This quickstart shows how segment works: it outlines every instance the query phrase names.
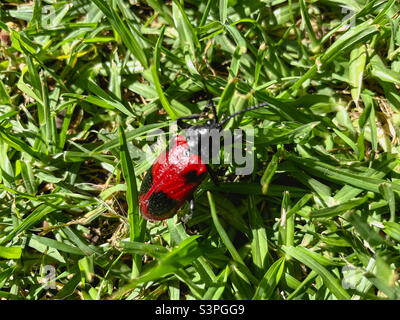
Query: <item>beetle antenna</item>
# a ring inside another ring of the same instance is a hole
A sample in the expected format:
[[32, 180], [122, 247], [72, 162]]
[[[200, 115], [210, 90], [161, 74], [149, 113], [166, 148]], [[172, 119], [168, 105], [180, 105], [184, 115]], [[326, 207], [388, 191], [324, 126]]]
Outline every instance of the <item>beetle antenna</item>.
[[246, 112], [254, 110], [265, 106], [269, 104], [266, 102], [264, 102], [259, 104], [251, 106], [243, 110], [237, 112], [231, 115], [224, 119], [220, 122], [218, 124], [219, 127], [222, 128], [224, 124], [230, 120], [231, 119], [240, 114], [242, 114]]

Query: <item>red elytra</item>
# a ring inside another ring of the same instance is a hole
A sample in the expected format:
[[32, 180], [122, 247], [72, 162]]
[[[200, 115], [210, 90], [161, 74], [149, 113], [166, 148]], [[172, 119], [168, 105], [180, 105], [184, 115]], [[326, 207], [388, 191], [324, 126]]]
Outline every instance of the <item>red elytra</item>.
[[202, 161], [200, 156], [195, 154], [189, 154], [188, 150], [189, 146], [185, 137], [178, 135], [175, 138], [170, 149], [162, 152], [147, 173], [142, 183], [139, 195], [139, 206], [141, 214], [145, 219], [154, 221], [166, 219], [174, 215], [179, 208], [187, 201], [191, 199], [195, 190], [201, 183], [207, 175], [207, 167]]

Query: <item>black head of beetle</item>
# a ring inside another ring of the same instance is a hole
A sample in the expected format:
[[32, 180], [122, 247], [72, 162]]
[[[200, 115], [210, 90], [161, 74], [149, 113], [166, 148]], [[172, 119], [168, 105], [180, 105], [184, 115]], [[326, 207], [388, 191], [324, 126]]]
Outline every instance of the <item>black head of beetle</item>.
[[210, 100], [203, 113], [207, 113], [211, 105], [213, 115], [212, 119], [206, 121], [206, 123], [198, 125], [190, 125], [182, 120], [194, 119], [198, 119], [202, 117], [202, 115], [196, 114], [184, 117], [177, 118], [177, 124], [180, 128], [185, 130], [185, 135], [189, 148], [189, 153], [200, 155], [208, 160], [210, 155], [215, 156], [215, 150], [213, 150], [213, 143], [219, 139], [223, 138], [223, 132], [222, 132], [224, 124], [236, 116], [252, 110], [266, 106], [268, 103], [263, 103], [252, 106], [226, 117], [222, 121], [218, 121], [216, 110], [211, 100]]

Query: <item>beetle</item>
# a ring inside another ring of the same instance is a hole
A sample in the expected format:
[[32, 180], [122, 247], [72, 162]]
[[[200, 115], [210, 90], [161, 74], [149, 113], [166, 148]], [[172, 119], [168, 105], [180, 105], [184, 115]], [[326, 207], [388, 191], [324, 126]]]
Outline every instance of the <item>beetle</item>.
[[[142, 182], [139, 194], [139, 209], [144, 219], [152, 221], [157, 221], [167, 219], [171, 217], [188, 201], [191, 214], [193, 214], [194, 208], [194, 204], [193, 193], [206, 177], [208, 173], [215, 184], [218, 184], [215, 173], [211, 169], [209, 165], [204, 161], [203, 157], [208, 150], [201, 143], [205, 137], [209, 135], [210, 131], [214, 129], [220, 131], [223, 129], [223, 125], [236, 116], [252, 110], [266, 106], [267, 102], [252, 106], [228, 116], [219, 122], [215, 107], [210, 99], [202, 114], [202, 115], [196, 114], [178, 118], [177, 123], [178, 127], [186, 131], [186, 136], [178, 135], [173, 139], [169, 147], [160, 154], [146, 174]], [[183, 120], [200, 119], [204, 113], [209, 111], [211, 105], [213, 114], [213, 118], [200, 125], [191, 125]]]

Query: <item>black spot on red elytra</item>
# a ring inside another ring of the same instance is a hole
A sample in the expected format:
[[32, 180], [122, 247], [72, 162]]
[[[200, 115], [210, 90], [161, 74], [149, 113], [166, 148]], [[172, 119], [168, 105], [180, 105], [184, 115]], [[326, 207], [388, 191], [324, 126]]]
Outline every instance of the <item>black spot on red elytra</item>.
[[147, 211], [151, 213], [153, 215], [159, 215], [157, 216], [163, 215], [171, 211], [174, 207], [178, 205], [177, 201], [171, 198], [169, 198], [167, 194], [161, 191], [154, 193], [152, 193], [149, 198], [148, 201]]
[[195, 183], [199, 182], [204, 178], [205, 174], [206, 173], [197, 174], [197, 171], [193, 170], [186, 173], [185, 174], [186, 183]]

